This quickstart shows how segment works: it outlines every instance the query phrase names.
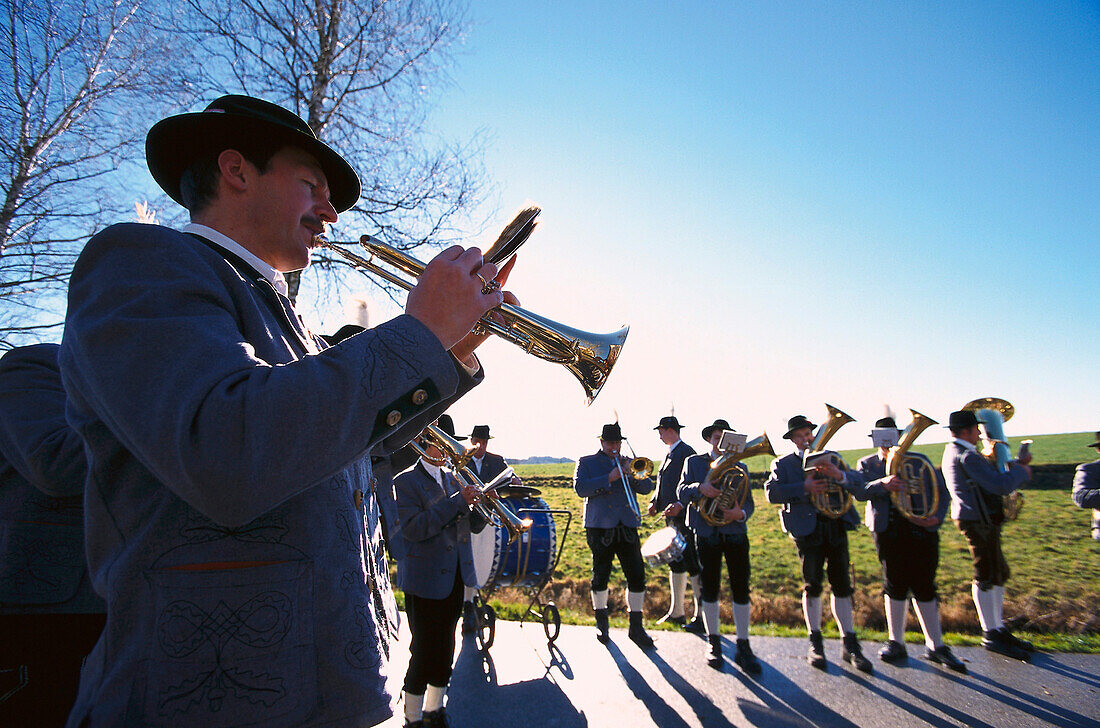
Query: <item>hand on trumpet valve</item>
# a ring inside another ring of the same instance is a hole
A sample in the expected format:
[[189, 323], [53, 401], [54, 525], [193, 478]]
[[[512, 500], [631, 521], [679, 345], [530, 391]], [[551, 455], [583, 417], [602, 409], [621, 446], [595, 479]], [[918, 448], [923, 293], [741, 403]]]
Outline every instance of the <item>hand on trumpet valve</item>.
[[[472, 330], [450, 349], [454, 356], [472, 368], [475, 364], [469, 360], [470, 356], [491, 334], [481, 326], [475, 325]], [[514, 255], [500, 270], [494, 279], [486, 279], [489, 281], [483, 287], [482, 293], [486, 294], [489, 287], [495, 291], [501, 288], [505, 283], [516, 260]], [[510, 291], [500, 291], [503, 302], [515, 306], [521, 305], [519, 299]], [[490, 309], [487, 315], [496, 324], [505, 325], [505, 321], [501, 314]]]
[[498, 286], [488, 286], [487, 281], [496, 281], [498, 273], [496, 266], [483, 261], [481, 251], [475, 247], [464, 249], [460, 246], [453, 246], [436, 255], [426, 266], [408, 295], [405, 311], [420, 321], [435, 334], [445, 348], [449, 350], [465, 338], [485, 313], [503, 303], [504, 295]]
[[890, 492], [900, 492], [906, 487], [906, 483], [903, 479], [896, 475], [892, 475], [882, 480], [882, 484], [885, 489]]
[[478, 502], [482, 496], [482, 492], [472, 485], [466, 484], [461, 488], [462, 495], [467, 505], [471, 506]]

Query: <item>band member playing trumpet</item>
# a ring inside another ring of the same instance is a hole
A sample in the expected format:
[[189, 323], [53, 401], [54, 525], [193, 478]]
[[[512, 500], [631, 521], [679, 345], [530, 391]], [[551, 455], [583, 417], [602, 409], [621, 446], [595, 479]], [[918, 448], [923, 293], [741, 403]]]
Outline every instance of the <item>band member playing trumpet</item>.
[[[446, 726], [444, 698], [451, 674], [455, 643], [455, 630], [461, 613], [463, 587], [477, 584], [470, 535], [483, 529], [486, 523], [471, 507], [480, 494], [475, 486], [460, 484], [445, 466], [445, 455], [434, 445], [426, 442], [423, 454], [415, 465], [396, 476], [395, 485], [404, 555], [397, 566], [397, 586], [405, 592], [406, 610], [411, 635], [410, 658], [403, 686], [406, 727]], [[444, 415], [439, 418], [439, 427], [453, 438], [454, 430], [450, 417]]]
[[803, 457], [814, 439], [814, 424], [801, 414], [789, 419], [785, 436], [795, 447], [795, 452], [773, 461], [764, 489], [768, 502], [784, 506], [780, 512], [782, 528], [795, 541], [802, 567], [803, 587], [802, 603], [810, 641], [808, 660], [813, 667], [824, 670], [827, 666], [820, 629], [822, 616], [821, 592], [826, 565], [831, 591], [832, 612], [843, 639], [842, 659], [864, 672], [870, 673], [874, 668], [864, 655], [854, 630], [852, 599], [853, 589], [849, 573], [848, 531], [858, 526], [858, 516], [850, 507], [838, 519], [820, 515], [812, 500], [812, 495], [824, 493], [830, 480], [855, 496], [862, 496], [864, 477], [853, 471], [842, 470], [829, 461], [806, 473], [803, 468]]
[[[742, 504], [724, 510], [722, 514], [728, 523], [717, 527], [707, 522], [694, 504], [700, 497], [717, 498], [722, 492], [707, 481], [711, 466], [722, 454], [717, 448], [724, 432], [731, 429], [727, 421], [718, 419], [702, 430], [702, 437], [711, 444], [710, 452], [688, 457], [677, 493], [680, 502], [688, 508], [687, 523], [694, 533], [701, 566], [702, 598], [701, 609], [708, 639], [707, 661], [711, 667], [720, 668], [723, 662], [719, 629], [719, 597], [723, 557], [730, 583], [737, 646], [734, 662], [749, 674], [760, 674], [761, 667], [749, 644], [750, 609], [750, 565], [746, 521], [754, 513], [754, 502], [749, 488]], [[741, 469], [745, 478], [749, 476], [747, 465], [738, 462], [734, 467]]]
[[910, 594], [925, 638], [927, 659], [957, 672], [966, 673], [968, 669], [943, 642], [935, 582], [939, 556], [939, 528], [947, 512], [948, 496], [942, 475], [928, 462], [929, 472], [934, 475], [938, 506], [934, 514], [909, 518], [894, 505], [890, 493], [900, 491], [899, 485], [885, 486], [887, 460], [892, 446], [898, 444], [900, 434], [893, 417], [885, 417], [876, 422], [874, 436], [879, 436], [878, 451], [861, 459], [857, 468], [867, 481], [865, 523], [872, 532], [879, 560], [883, 568], [885, 611], [890, 641], [879, 653], [880, 659], [887, 662], [902, 662], [908, 657], [904, 639], [907, 612], [907, 600]]
[[587, 541], [593, 557], [591, 593], [599, 641], [606, 644], [609, 639], [608, 586], [613, 560], [616, 556], [627, 582], [627, 601], [629, 613], [629, 638], [644, 650], [653, 647], [653, 641], [643, 627], [643, 609], [645, 593], [645, 568], [638, 535], [640, 516], [635, 494], [647, 494], [655, 488], [652, 477], [632, 478], [629, 459], [621, 455], [622, 434], [618, 423], [604, 425], [600, 438], [600, 449], [597, 453], [579, 458], [574, 475], [574, 491], [584, 499], [584, 523]]
[[[669, 611], [658, 623], [668, 621], [679, 625], [688, 631], [701, 634], [704, 630], [700, 608], [700, 567], [695, 544], [694, 533], [687, 525], [683, 505], [678, 501], [677, 492], [686, 459], [696, 451], [679, 437], [682, 427], [675, 416], [662, 417], [655, 429], [661, 441], [669, 447], [658, 472], [658, 486], [648, 505], [648, 514], [652, 516], [659, 513], [665, 517], [667, 525], [675, 529], [684, 539], [685, 547], [681, 557], [669, 564], [671, 603]], [[687, 624], [685, 617], [685, 601], [686, 587], [690, 578], [694, 602], [693, 619]]]
[[942, 471], [950, 492], [952, 517], [967, 540], [974, 567], [972, 594], [983, 633], [982, 645], [985, 649], [1017, 659], [1028, 660], [1032, 644], [1013, 636], [1003, 621], [1004, 585], [1009, 577], [1010, 570], [1001, 548], [1001, 531], [1004, 518], [1002, 497], [1014, 491], [1031, 478], [1030, 453], [1016, 462], [1008, 463], [1007, 472], [1001, 472], [976, 448], [981, 436], [978, 419], [974, 411], [962, 410], [950, 413], [948, 428], [955, 440], [945, 447], [942, 462]]
[[[1100, 540], [1100, 459], [1087, 463], [1083, 463], [1076, 466], [1072, 492], [1072, 499], [1079, 508], [1092, 508], [1092, 535], [1094, 539]], [[1093, 442], [1088, 446], [1100, 453], [1100, 431], [1097, 431]]]

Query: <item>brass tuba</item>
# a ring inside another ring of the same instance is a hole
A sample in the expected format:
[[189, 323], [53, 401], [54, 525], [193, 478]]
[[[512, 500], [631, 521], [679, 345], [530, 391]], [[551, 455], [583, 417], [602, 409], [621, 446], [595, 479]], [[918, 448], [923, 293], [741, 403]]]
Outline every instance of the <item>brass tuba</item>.
[[[986, 397], [968, 402], [962, 409], [972, 411], [983, 428], [983, 454], [999, 472], [1007, 472], [1012, 456], [1002, 425], [1014, 415], [1014, 406], [1000, 398]], [[1024, 504], [1024, 495], [1019, 489], [1003, 497], [1003, 514], [1006, 521], [1016, 520]]]
[[[453, 468], [453, 474], [461, 485], [475, 487], [480, 493], [473, 507], [485, 521], [495, 527], [505, 528], [513, 540], [529, 530], [533, 522], [530, 518], [520, 519], [515, 515], [494, 496], [489, 494], [487, 487], [469, 467], [472, 451], [435, 424], [430, 424], [421, 435], [427, 444], [436, 446], [444, 455]], [[410, 443], [421, 456], [426, 455], [426, 448], [414, 440]]]
[[[508, 303], [503, 303], [483, 317], [474, 327], [474, 332], [495, 334], [520, 347], [526, 352], [544, 360], [564, 366], [580, 383], [590, 405], [604, 385], [628, 335], [629, 325], [609, 334], [594, 334], [565, 326]], [[359, 242], [371, 255], [365, 258], [319, 236], [313, 238], [318, 246], [332, 251], [362, 270], [408, 291], [415, 285], [373, 261], [377, 259], [413, 277], [418, 277], [426, 267], [423, 262], [368, 235], [363, 235]]]
[[694, 504], [703, 519], [709, 524], [716, 527], [725, 525], [730, 522], [723, 514], [725, 510], [742, 506], [750, 488], [750, 478], [738, 465], [741, 461], [757, 455], [765, 455], [776, 456], [766, 433], [746, 443], [744, 449], [738, 453], [725, 453], [712, 463], [704, 482], [721, 491], [718, 497], [712, 498], [701, 496]]
[[905, 518], [912, 520], [926, 518], [935, 515], [939, 507], [940, 492], [939, 481], [934, 465], [924, 456], [907, 452], [923, 431], [937, 422], [910, 408], [912, 422], [902, 433], [897, 444], [890, 448], [886, 460], [886, 475], [898, 475], [905, 483], [903, 490], [889, 493], [895, 507]]
[[[823, 450], [824, 446], [841, 427], [856, 420], [844, 412], [826, 403], [828, 418], [818, 429], [803, 458], [804, 469], [813, 470], [810, 460], [820, 460], [822, 456], [827, 456], [840, 470], [848, 470], [847, 466], [837, 453]], [[835, 519], [841, 517], [852, 507], [853, 501], [852, 495], [837, 482], [829, 479], [825, 492], [812, 495], [811, 500], [816, 509], [824, 516]]]

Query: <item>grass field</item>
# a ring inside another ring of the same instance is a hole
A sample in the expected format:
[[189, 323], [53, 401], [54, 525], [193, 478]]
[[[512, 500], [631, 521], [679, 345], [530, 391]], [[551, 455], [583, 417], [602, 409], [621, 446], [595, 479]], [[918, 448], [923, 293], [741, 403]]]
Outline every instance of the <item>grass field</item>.
[[[1095, 608], [1100, 595], [1100, 546], [1089, 537], [1089, 512], [1074, 507], [1069, 496], [1073, 468], [1052, 468], [1046, 489], [1030, 490], [1020, 519], [1005, 526], [1005, 552], [1013, 573], [1007, 589], [1005, 612], [1042, 647], [1058, 650], [1100, 652], [1100, 616]], [[753, 629], [762, 633], [804, 635], [800, 603], [799, 563], [793, 542], [781, 530], [776, 509], [767, 503], [760, 488], [767, 460], [753, 467], [756, 512], [749, 524], [752, 560]], [[573, 464], [515, 466], [525, 483], [539, 488], [549, 507], [569, 509], [574, 515], [558, 567], [540, 598], [555, 601], [566, 623], [592, 623], [589, 595], [590, 557], [581, 523], [581, 500], [572, 490]], [[979, 629], [970, 595], [971, 564], [965, 541], [950, 521], [941, 530], [941, 554], [937, 581], [944, 627], [950, 642], [961, 644], [977, 642]], [[866, 639], [884, 639], [881, 575], [870, 533], [863, 526], [849, 535], [856, 590], [855, 602], [857, 623]], [[1014, 451], [1020, 439], [1034, 439], [1035, 464], [1067, 464], [1084, 461], [1096, 453], [1085, 446], [1092, 441], [1090, 433], [1013, 438]], [[666, 569], [648, 570], [647, 620], [652, 621], [667, 611], [669, 599]], [[502, 616], [518, 618], [525, 610], [530, 597], [516, 590], [498, 589], [490, 598]], [[618, 568], [613, 571], [611, 608], [625, 624], [624, 583]], [[664, 525], [662, 518], [646, 518], [641, 533], [643, 538]], [[938, 464], [944, 444], [918, 447]], [[723, 586], [723, 622], [731, 623], [728, 586]], [[849, 463], [866, 450], [843, 453]], [[920, 630], [914, 616], [910, 616], [909, 629]]]

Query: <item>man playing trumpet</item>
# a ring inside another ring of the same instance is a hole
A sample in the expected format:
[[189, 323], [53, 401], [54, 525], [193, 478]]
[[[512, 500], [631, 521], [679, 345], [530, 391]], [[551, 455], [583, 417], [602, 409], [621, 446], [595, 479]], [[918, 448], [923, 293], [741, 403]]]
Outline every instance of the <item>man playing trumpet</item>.
[[961, 673], [967, 673], [967, 668], [943, 642], [935, 582], [939, 553], [939, 528], [947, 510], [948, 496], [942, 475], [929, 463], [930, 471], [935, 474], [935, 487], [939, 490], [938, 507], [935, 513], [922, 517], [907, 518], [892, 502], [891, 493], [901, 490], [897, 485], [885, 486], [887, 460], [891, 447], [898, 443], [900, 433], [893, 417], [877, 420], [872, 437], [878, 437], [878, 451], [861, 459], [858, 465], [859, 472], [867, 479], [867, 502], [865, 523], [872, 532], [879, 560], [883, 568], [886, 618], [889, 636], [888, 644], [878, 653], [881, 660], [888, 662], [902, 662], [908, 658], [904, 637], [907, 614], [907, 600], [910, 593], [926, 642], [926, 659]]
[[791, 440], [796, 451], [773, 461], [764, 489], [768, 502], [784, 506], [780, 512], [782, 528], [795, 541], [802, 566], [803, 586], [802, 603], [810, 641], [808, 660], [813, 667], [824, 670], [827, 666], [820, 629], [822, 616], [821, 593], [826, 564], [832, 594], [831, 603], [834, 618], [843, 637], [842, 659], [868, 674], [874, 668], [863, 654], [854, 630], [852, 599], [853, 590], [849, 572], [848, 531], [858, 526], [858, 517], [850, 507], [838, 519], [821, 515], [813, 503], [813, 496], [824, 493], [830, 480], [837, 483], [845, 490], [859, 496], [863, 493], [864, 477], [855, 472], [840, 470], [834, 463], [825, 461], [806, 473], [803, 468], [803, 459], [814, 438], [815, 425], [802, 415], [790, 418], [784, 439]]
[[634, 479], [631, 474], [630, 460], [620, 454], [622, 436], [619, 423], [603, 425], [599, 452], [578, 459], [574, 477], [574, 491], [585, 500], [583, 517], [587, 541], [593, 557], [591, 592], [599, 641], [606, 644], [609, 639], [608, 585], [613, 559], [617, 557], [628, 584], [629, 638], [644, 649], [653, 648], [653, 641], [643, 628], [643, 608], [645, 592], [645, 568], [638, 535], [640, 516], [635, 494], [647, 494], [655, 488], [652, 477]]
[[[702, 596], [701, 612], [708, 637], [707, 661], [711, 667], [721, 668], [723, 662], [719, 632], [719, 597], [723, 557], [726, 564], [731, 589], [737, 648], [733, 661], [746, 672], [754, 675], [761, 673], [761, 667], [749, 644], [750, 611], [749, 590], [750, 564], [746, 522], [755, 510], [751, 489], [747, 489], [744, 502], [721, 513], [728, 522], [720, 526], [711, 525], [702, 516], [696, 504], [700, 496], [717, 499], [722, 491], [706, 481], [712, 465], [722, 454], [718, 448], [723, 432], [731, 429], [726, 420], [718, 419], [711, 425], [703, 428], [702, 437], [712, 445], [709, 452], [688, 458], [677, 494], [681, 503], [688, 507], [687, 522], [694, 532], [701, 566]], [[744, 462], [732, 466], [741, 470], [745, 479], [750, 476]]]

